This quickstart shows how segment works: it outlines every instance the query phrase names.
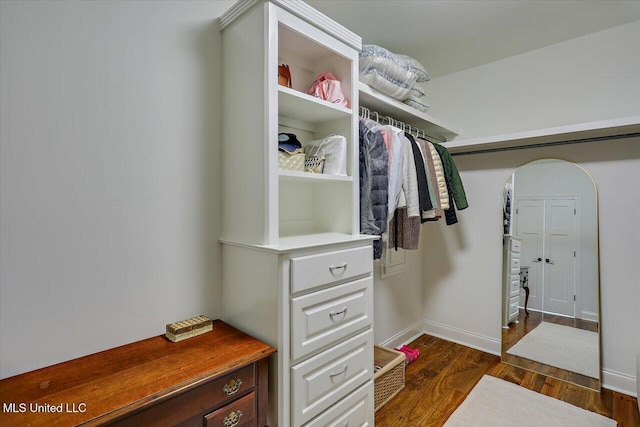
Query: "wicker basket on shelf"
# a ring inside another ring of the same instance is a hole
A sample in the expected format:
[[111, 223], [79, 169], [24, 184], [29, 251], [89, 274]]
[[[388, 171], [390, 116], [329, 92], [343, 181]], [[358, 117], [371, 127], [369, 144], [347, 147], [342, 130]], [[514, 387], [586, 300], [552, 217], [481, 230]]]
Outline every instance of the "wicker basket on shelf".
[[404, 353], [374, 344], [374, 361], [375, 365], [374, 374], [374, 403], [375, 411], [377, 411], [403, 389], [405, 385], [405, 373], [406, 357]]

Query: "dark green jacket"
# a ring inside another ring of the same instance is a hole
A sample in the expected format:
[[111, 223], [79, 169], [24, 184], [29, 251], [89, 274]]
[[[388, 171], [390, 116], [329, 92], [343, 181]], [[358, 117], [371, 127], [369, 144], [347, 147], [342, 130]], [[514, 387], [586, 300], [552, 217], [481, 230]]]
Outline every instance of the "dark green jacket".
[[[445, 147], [434, 142], [434, 146], [440, 156], [443, 166], [448, 189], [450, 197], [450, 208], [445, 213], [448, 225], [450, 225], [458, 221], [455, 216], [455, 209], [462, 210], [468, 208], [468, 203], [462, 181], [460, 177], [458, 169], [453, 160], [451, 155]], [[455, 207], [453, 203], [455, 200]]]

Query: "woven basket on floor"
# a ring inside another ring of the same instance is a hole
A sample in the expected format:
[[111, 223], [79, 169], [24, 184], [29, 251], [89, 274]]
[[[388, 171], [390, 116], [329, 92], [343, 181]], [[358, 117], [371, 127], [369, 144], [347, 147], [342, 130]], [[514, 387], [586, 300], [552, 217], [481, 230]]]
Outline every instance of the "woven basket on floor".
[[375, 411], [377, 411], [403, 389], [405, 385], [405, 367], [406, 357], [404, 353], [374, 344], [374, 362], [376, 366], [374, 376], [374, 403]]

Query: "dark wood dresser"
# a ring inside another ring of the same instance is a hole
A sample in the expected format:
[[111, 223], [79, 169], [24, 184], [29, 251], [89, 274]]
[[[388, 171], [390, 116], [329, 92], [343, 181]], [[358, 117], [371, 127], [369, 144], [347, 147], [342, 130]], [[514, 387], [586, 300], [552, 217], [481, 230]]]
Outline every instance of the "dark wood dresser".
[[44, 425], [48, 426], [99, 425], [138, 426], [199, 426], [240, 427], [247, 426], [262, 427], [266, 425], [268, 356], [274, 353], [275, 349], [216, 319], [213, 331], [174, 344], [162, 335], [5, 379], [0, 382], [0, 423], [3, 427]]

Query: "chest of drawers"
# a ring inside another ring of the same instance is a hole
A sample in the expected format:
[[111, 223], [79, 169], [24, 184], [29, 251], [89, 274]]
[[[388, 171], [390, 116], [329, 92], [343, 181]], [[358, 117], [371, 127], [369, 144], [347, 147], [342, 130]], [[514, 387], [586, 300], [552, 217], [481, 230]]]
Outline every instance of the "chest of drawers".
[[354, 239], [353, 241], [280, 250], [228, 244], [223, 247], [224, 273], [223, 304], [227, 321], [278, 348], [277, 356], [272, 358], [270, 369], [270, 382], [277, 393], [270, 393], [269, 425], [283, 427], [319, 426], [332, 425], [339, 421], [341, 425], [372, 426], [374, 421], [373, 358], [373, 259], [371, 239]]
[[268, 358], [275, 349], [217, 320], [213, 331], [178, 343], [169, 342], [163, 335], [9, 378], [0, 381], [0, 399], [5, 403], [15, 403], [17, 410], [13, 412], [4, 411], [1, 415], [1, 426], [44, 425], [48, 426], [97, 425], [136, 426], [252, 426], [266, 426]]
[[504, 237], [503, 268], [503, 327], [508, 329], [508, 323], [517, 322], [519, 307], [520, 279], [521, 260], [520, 256], [521, 250], [521, 238], [509, 235]]

